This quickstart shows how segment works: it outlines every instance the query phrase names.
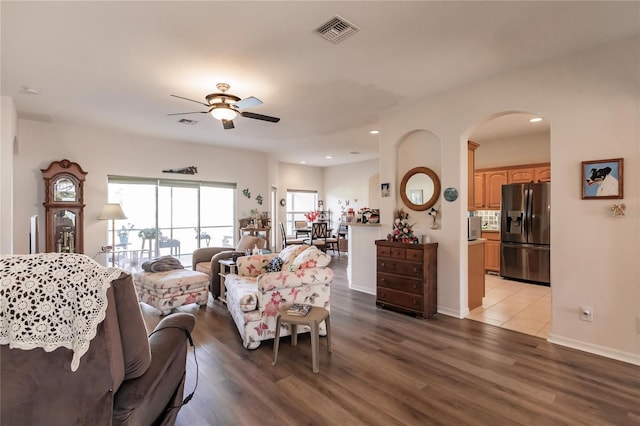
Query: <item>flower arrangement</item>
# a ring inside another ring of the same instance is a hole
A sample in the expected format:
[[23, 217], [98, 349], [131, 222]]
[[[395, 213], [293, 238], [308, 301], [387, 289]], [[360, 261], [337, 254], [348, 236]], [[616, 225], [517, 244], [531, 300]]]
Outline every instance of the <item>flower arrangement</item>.
[[394, 221], [392, 231], [393, 232], [387, 235], [387, 239], [390, 241], [418, 244], [418, 238], [414, 234], [412, 228], [414, 224], [409, 224], [408, 220], [409, 216], [403, 209], [399, 209], [394, 211]]
[[305, 218], [310, 222], [314, 222], [317, 218], [320, 212], [318, 211], [311, 211], [304, 214]]

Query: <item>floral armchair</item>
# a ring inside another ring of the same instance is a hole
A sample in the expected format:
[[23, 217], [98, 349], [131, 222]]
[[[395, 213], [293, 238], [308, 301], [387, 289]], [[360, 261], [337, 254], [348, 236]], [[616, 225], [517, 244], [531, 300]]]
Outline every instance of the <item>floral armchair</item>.
[[[295, 303], [305, 303], [330, 309], [330, 286], [334, 275], [332, 270], [328, 267], [331, 257], [314, 246], [293, 245], [287, 247], [277, 254], [256, 255], [240, 257], [237, 261], [237, 274], [228, 274], [225, 279], [227, 306], [243, 340], [243, 346], [248, 349], [256, 349], [263, 340], [275, 338], [276, 316], [280, 306]], [[281, 336], [290, 335], [290, 328], [282, 327]], [[320, 335], [326, 335], [325, 323], [320, 324]], [[280, 270], [269, 272], [281, 261], [275, 258], [281, 259], [282, 263]], [[298, 333], [309, 332], [308, 327], [298, 327]]]

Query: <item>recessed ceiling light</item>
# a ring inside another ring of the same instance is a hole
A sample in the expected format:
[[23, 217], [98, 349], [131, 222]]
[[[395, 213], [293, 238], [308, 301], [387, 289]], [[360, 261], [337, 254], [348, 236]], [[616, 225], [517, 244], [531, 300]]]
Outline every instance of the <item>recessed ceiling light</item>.
[[542, 121], [542, 118], [538, 117], [534, 117], [529, 120], [529, 122], [534, 123]]
[[369, 133], [373, 135], [376, 135], [380, 133], [379, 130], [371, 130]]
[[304, 161], [300, 161], [300, 164], [306, 164], [306, 161], [302, 160]]
[[324, 158], [328, 159], [332, 159], [334, 157], [330, 156], [327, 156]]

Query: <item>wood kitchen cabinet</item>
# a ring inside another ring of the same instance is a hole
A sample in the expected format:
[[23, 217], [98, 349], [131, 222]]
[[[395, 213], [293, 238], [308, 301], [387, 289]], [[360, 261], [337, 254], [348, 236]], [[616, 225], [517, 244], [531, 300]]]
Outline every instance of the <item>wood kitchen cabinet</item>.
[[549, 165], [541, 165], [543, 166], [525, 167], [521, 167], [510, 169], [508, 171], [508, 179], [509, 183], [518, 183], [541, 182], [551, 182], [551, 170]]
[[502, 185], [514, 183], [541, 182], [551, 182], [551, 171], [549, 163], [541, 163], [535, 164], [507, 167], [503, 168], [477, 170], [474, 174], [474, 210], [480, 209], [495, 210], [500, 210]]
[[512, 169], [508, 170], [508, 183], [527, 183], [535, 181], [535, 168], [519, 168], [517, 169]]
[[486, 239], [484, 246], [484, 263], [485, 271], [490, 272], [500, 272], [500, 232], [490, 232], [482, 231], [482, 238]]
[[409, 244], [380, 240], [375, 241], [377, 257], [376, 298], [377, 306], [415, 315], [420, 318], [427, 318], [433, 316], [437, 310], [437, 243], [421, 244]]
[[477, 191], [474, 203], [475, 209], [500, 209], [502, 185], [507, 184], [508, 180], [507, 170], [494, 170], [492, 171], [474, 173], [474, 183], [476, 186], [475, 191]]
[[476, 208], [475, 199], [476, 201], [475, 192], [476, 186], [474, 181], [475, 163], [475, 151], [480, 145], [476, 143], [468, 140], [468, 210], [473, 212]]
[[474, 175], [474, 205], [475, 209], [483, 209], [485, 206], [485, 174], [476, 172]]
[[540, 166], [542, 167], [537, 167], [533, 170], [535, 170], [534, 177], [534, 182], [551, 182], [551, 170], [550, 166]]
[[482, 305], [482, 301], [485, 294], [485, 263], [484, 248], [485, 242], [476, 240], [476, 241], [469, 242], [468, 249], [468, 308], [471, 310]]

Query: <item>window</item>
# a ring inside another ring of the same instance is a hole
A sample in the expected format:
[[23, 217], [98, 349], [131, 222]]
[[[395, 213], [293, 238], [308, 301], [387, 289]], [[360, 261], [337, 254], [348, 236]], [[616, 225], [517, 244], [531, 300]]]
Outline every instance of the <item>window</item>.
[[[146, 250], [142, 257], [153, 257], [170, 254], [181, 259], [184, 264], [190, 266], [190, 256], [196, 248], [210, 246], [235, 246], [234, 218], [236, 193], [235, 184], [178, 180], [164, 180], [109, 176], [108, 181], [109, 202], [119, 202], [127, 216], [126, 220], [116, 221], [116, 239], [114, 246], [121, 250]], [[111, 221], [108, 228], [111, 236]]]
[[286, 201], [287, 210], [286, 213], [286, 227], [288, 235], [292, 235], [295, 228], [294, 221], [307, 221], [304, 214], [310, 211], [315, 211], [317, 204], [317, 191], [287, 190]]

